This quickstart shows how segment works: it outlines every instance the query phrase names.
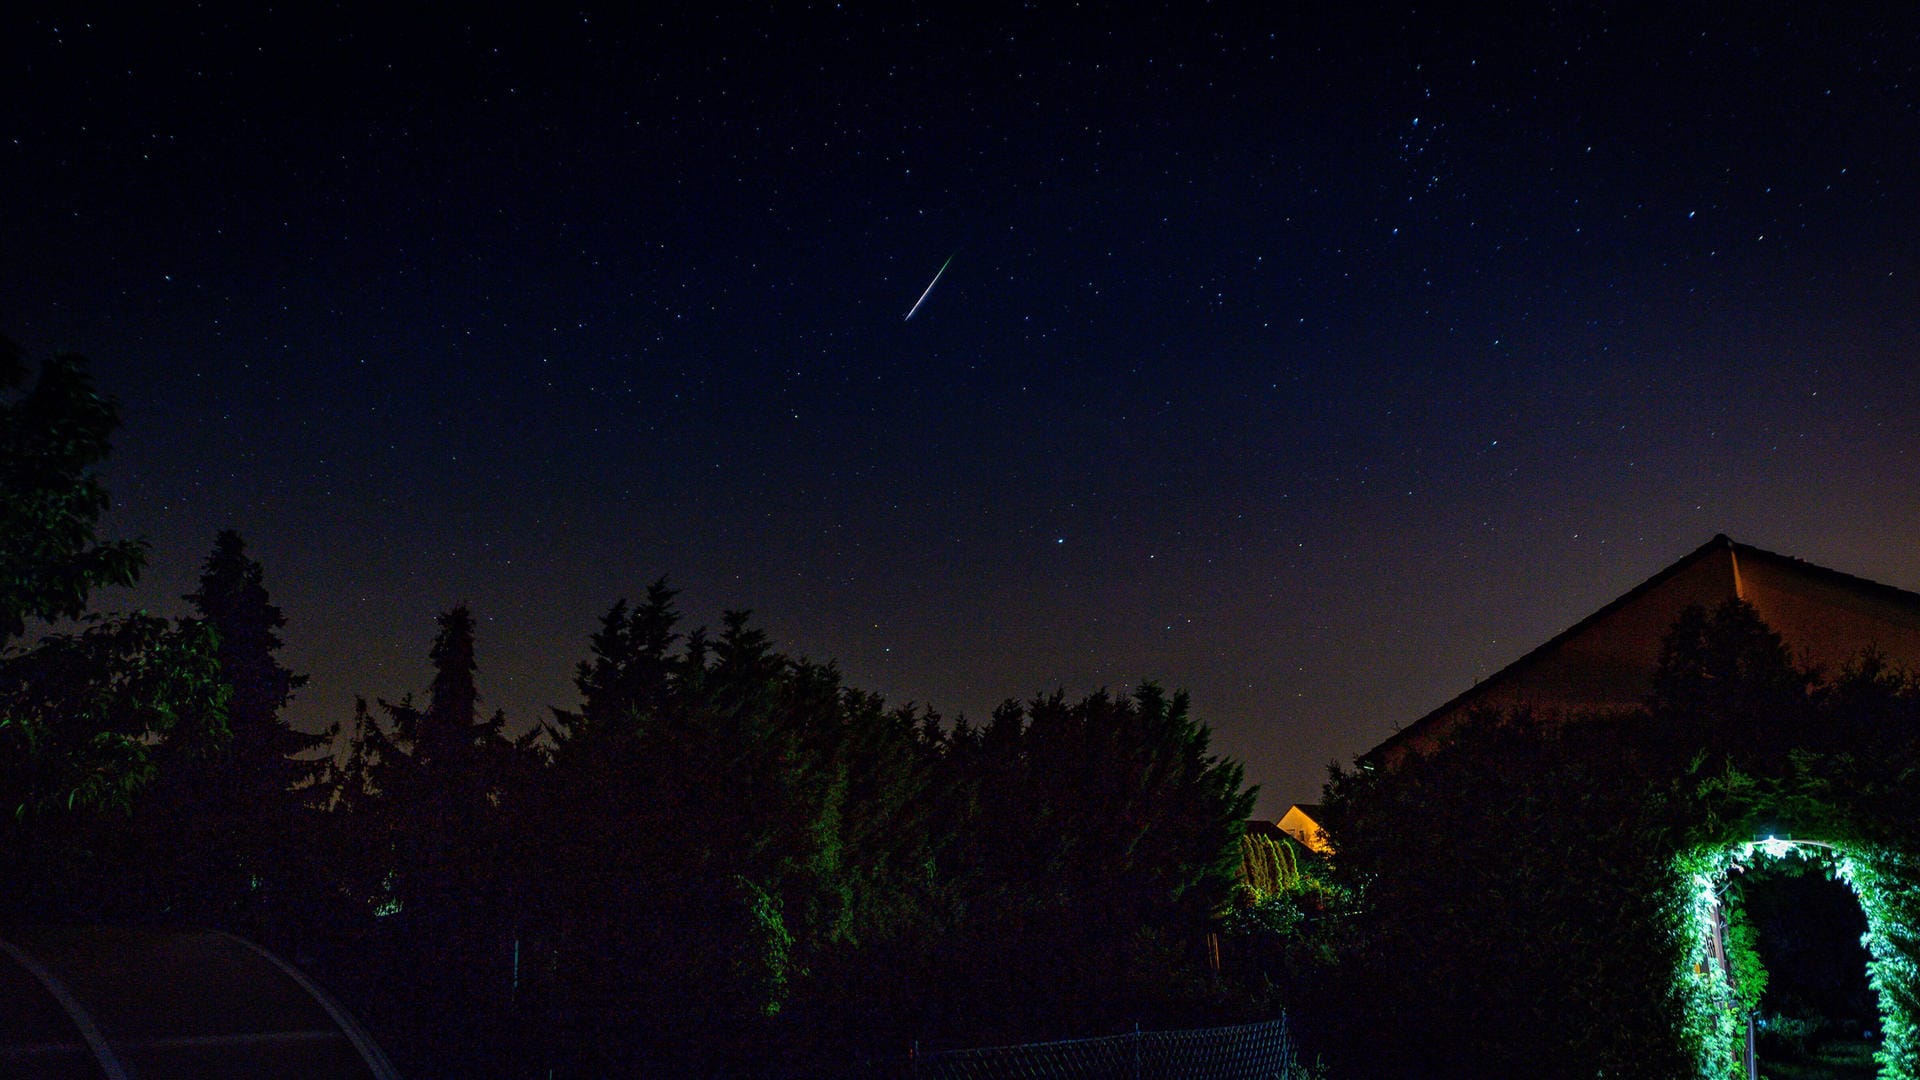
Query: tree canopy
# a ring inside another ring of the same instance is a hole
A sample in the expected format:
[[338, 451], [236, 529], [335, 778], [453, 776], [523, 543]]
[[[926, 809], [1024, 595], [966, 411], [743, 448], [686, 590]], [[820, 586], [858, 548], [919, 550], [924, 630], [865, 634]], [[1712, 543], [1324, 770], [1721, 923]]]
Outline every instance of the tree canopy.
[[164, 738], [213, 744], [225, 740], [225, 689], [214, 667], [214, 634], [203, 625], [138, 615], [111, 618], [89, 615], [77, 627], [28, 645], [20, 641], [30, 619], [52, 623], [86, 616], [92, 593], [100, 587], [133, 584], [145, 560], [145, 544], [135, 540], [100, 541], [96, 530], [109, 496], [94, 471], [107, 455], [119, 413], [114, 401], [96, 392], [82, 357], [63, 353], [46, 360], [32, 379], [17, 344], [0, 340], [0, 516], [0, 806], [15, 822], [50, 813], [127, 807], [134, 792], [153, 778], [155, 745]]
[[146, 545], [137, 540], [100, 541], [96, 535], [97, 521], [108, 505], [108, 494], [94, 471], [110, 451], [110, 436], [119, 423], [117, 404], [96, 391], [83, 359], [73, 354], [57, 354], [43, 363], [32, 382], [20, 348], [8, 338], [0, 339], [0, 465], [0, 647], [24, 634], [28, 619], [52, 621], [82, 615], [94, 588], [133, 584], [145, 561]]

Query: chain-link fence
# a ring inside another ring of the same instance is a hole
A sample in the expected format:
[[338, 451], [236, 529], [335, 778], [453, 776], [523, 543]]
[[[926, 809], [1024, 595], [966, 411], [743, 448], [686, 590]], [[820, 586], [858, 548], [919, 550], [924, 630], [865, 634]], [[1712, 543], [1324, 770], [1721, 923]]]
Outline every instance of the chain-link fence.
[[942, 1052], [916, 1057], [911, 1072], [912, 1080], [1286, 1080], [1295, 1073], [1295, 1048], [1286, 1016], [1273, 1021], [1228, 1027], [1131, 1033], [1116, 1036]]

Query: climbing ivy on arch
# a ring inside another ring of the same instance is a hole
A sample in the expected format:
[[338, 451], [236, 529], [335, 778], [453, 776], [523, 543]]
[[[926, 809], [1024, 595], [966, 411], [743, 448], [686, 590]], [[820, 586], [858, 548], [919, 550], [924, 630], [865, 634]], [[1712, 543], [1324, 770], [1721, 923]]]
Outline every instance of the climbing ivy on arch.
[[1745, 1014], [1756, 1007], [1763, 984], [1740, 987], [1740, 963], [1757, 964], [1748, 942], [1734, 941], [1736, 976], [1730, 980], [1708, 954], [1717, 899], [1731, 876], [1776, 859], [1807, 860], [1852, 890], [1867, 920], [1868, 981], [1877, 994], [1883, 1041], [1877, 1056], [1885, 1080], [1915, 1080], [1920, 1070], [1920, 932], [1920, 861], [1909, 851], [1890, 844], [1855, 840], [1827, 841], [1771, 837], [1694, 848], [1675, 859], [1675, 877], [1686, 882], [1691, 896], [1687, 959], [1676, 974], [1687, 1001], [1689, 1030], [1699, 1042], [1702, 1076], [1745, 1076], [1740, 1066]]

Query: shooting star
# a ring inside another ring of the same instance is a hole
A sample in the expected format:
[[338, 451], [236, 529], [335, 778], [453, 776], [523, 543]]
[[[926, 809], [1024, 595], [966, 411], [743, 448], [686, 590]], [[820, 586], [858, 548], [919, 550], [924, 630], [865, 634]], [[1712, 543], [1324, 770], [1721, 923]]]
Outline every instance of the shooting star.
[[924, 302], [953, 258], [958, 254], [956, 250], [941, 266], [932, 280], [906, 315], [902, 321], [909, 321]]

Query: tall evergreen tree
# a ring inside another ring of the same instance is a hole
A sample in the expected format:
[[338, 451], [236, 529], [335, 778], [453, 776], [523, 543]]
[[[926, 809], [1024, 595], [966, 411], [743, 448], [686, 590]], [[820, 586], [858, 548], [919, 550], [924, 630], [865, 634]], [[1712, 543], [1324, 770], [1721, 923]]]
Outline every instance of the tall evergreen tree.
[[173, 736], [160, 745], [160, 780], [144, 800], [136, 827], [140, 854], [128, 862], [148, 869], [153, 904], [175, 917], [224, 927], [297, 950], [296, 925], [312, 922], [324, 870], [315, 847], [314, 798], [330, 760], [316, 753], [329, 744], [337, 730], [314, 734], [291, 728], [279, 714], [306, 677], [291, 673], [277, 659], [285, 617], [265, 589], [263, 567], [248, 556], [238, 533], [223, 530], [205, 562], [198, 591], [186, 597], [218, 640], [217, 656], [222, 679], [229, 686], [227, 737], [215, 746]]
[[232, 688], [227, 720], [232, 735], [229, 750], [237, 785], [247, 798], [279, 803], [287, 792], [310, 787], [321, 777], [326, 762], [312, 756], [332, 743], [338, 728], [318, 733], [303, 732], [289, 725], [279, 714], [308, 676], [291, 672], [276, 657], [283, 644], [278, 632], [287, 624], [283, 611], [269, 598], [262, 565], [247, 555], [244, 539], [232, 529], [220, 532], [204, 564], [198, 590], [185, 598], [219, 636], [220, 667]]
[[388, 862], [382, 877], [389, 892], [378, 904], [416, 913], [418, 919], [437, 922], [451, 919], [475, 894], [474, 889], [491, 871], [498, 826], [500, 796], [515, 768], [515, 752], [530, 752], [530, 745], [518, 748], [504, 736], [505, 714], [479, 715], [473, 618], [466, 606], [457, 606], [438, 617], [439, 630], [429, 654], [435, 670], [426, 706], [417, 706], [410, 695], [397, 702], [378, 701], [386, 722], [377, 722], [363, 708], [358, 715], [350, 755], [357, 771], [347, 782], [365, 811], [378, 822], [380, 856]]
[[409, 1074], [473, 1076], [498, 1049], [515, 994], [515, 917], [518, 878], [508, 856], [508, 817], [532, 767], [533, 741], [506, 739], [504, 713], [480, 715], [473, 615], [461, 604], [438, 617], [439, 631], [429, 653], [435, 671], [426, 704], [378, 702], [386, 720], [380, 723], [363, 706], [357, 713], [342, 801], [361, 846], [348, 877], [360, 883], [377, 920], [369, 966], [359, 975], [390, 1020], [401, 1057], [431, 1051], [434, 1056], [409, 1058]]
[[672, 651], [681, 639], [675, 628], [680, 617], [673, 603], [676, 593], [662, 578], [653, 582], [640, 606], [630, 609], [623, 598], [602, 618], [600, 628], [590, 637], [591, 658], [578, 664], [574, 682], [582, 698], [579, 711], [556, 709], [550, 726], [559, 761], [608, 742], [637, 736], [650, 717], [655, 717], [667, 707], [677, 661]]

